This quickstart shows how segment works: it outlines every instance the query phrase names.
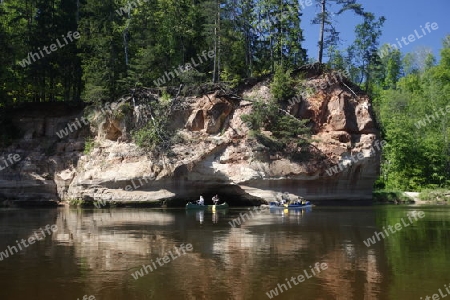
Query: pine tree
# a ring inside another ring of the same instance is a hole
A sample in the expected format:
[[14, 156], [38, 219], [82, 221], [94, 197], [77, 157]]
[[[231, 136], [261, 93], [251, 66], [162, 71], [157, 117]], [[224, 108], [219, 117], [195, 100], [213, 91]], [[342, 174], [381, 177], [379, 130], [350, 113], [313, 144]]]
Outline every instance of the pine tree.
[[83, 64], [83, 80], [85, 85], [84, 96], [84, 100], [89, 101], [97, 101], [116, 98], [128, 89], [120, 84], [120, 80], [126, 77], [126, 67], [123, 48], [123, 39], [121, 27], [125, 23], [125, 19], [117, 15], [116, 11], [120, 8], [121, 3], [116, 0], [109, 0], [101, 1], [87, 0], [81, 3], [79, 30], [81, 34], [80, 44], [81, 48], [81, 56]]
[[335, 27], [333, 23], [331, 9], [330, 5], [333, 3], [340, 6], [342, 8], [335, 14], [339, 15], [349, 10], [353, 11], [357, 15], [363, 16], [364, 12], [361, 5], [356, 3], [356, 0], [315, 0], [317, 5], [320, 9], [320, 11], [313, 20], [312, 23], [320, 25], [320, 30], [318, 46], [318, 62], [321, 63], [323, 62], [323, 53], [325, 48], [331, 46], [336, 46], [339, 40], [339, 34]]

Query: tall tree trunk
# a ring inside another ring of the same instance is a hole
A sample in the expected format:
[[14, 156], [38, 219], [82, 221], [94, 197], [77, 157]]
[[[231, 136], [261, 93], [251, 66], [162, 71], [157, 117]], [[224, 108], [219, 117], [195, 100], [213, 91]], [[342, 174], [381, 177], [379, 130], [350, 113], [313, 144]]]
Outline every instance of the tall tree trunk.
[[[280, 55], [280, 63], [282, 67], [283, 65], [283, 26], [281, 19], [279, 22], [279, 37]], [[283, 13], [283, 0], [280, 0], [280, 17]]]
[[247, 77], [251, 77], [253, 73], [252, 66], [252, 55], [251, 48], [250, 35], [250, 31], [247, 27], [245, 35], [246, 42], [245, 43], [246, 60], [246, 64], [248, 67], [246, 74], [247, 72]]
[[127, 39], [129, 27], [129, 25], [131, 22], [131, 13], [129, 10], [128, 14], [128, 18], [126, 22], [126, 26], [123, 32], [123, 39], [124, 49], [125, 61], [125, 65], [128, 71], [129, 60], [128, 53], [128, 43]]
[[124, 47], [125, 63], [125, 64], [127, 68], [129, 64], [128, 53], [128, 44], [127, 40], [128, 28], [128, 24], [127, 26], [123, 32], [123, 39]]
[[271, 68], [271, 72], [274, 73], [275, 71], [274, 59], [273, 46], [274, 48], [273, 43], [273, 38], [271, 34], [270, 39], [270, 54]]
[[450, 166], [450, 161], [449, 156], [450, 148], [448, 140], [447, 129], [447, 115], [443, 116], [442, 130], [444, 142], [443, 155], [445, 163], [444, 166], [445, 169], [444, 174], [446, 173], [448, 175], [450, 172], [449, 168]]
[[76, 22], [78, 26], [79, 23], [79, 16], [80, 4], [80, 0], [77, 0], [76, 7], [77, 5], [76, 16]]
[[318, 57], [319, 63], [322, 63], [323, 57], [324, 39], [324, 31], [326, 15], [325, 16], [326, 10], [326, 0], [322, 0], [321, 2], [322, 12], [321, 26], [320, 30], [319, 45], [319, 52]]
[[215, 55], [213, 61], [213, 77], [212, 79], [214, 84], [216, 81], [217, 63], [217, 19], [215, 19], [214, 32], [214, 53]]
[[221, 67], [220, 63], [221, 51], [221, 25], [220, 21], [221, 17], [220, 10], [220, 0], [217, 0], [217, 21], [218, 25], [217, 28], [218, 32], [217, 41], [217, 76], [216, 81], [219, 82], [220, 82]]

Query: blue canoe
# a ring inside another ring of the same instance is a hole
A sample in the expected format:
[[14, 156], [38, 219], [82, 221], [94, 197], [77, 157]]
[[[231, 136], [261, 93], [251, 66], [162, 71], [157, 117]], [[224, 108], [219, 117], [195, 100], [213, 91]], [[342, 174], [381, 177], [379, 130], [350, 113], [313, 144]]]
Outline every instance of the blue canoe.
[[269, 207], [271, 209], [297, 209], [310, 208], [314, 206], [308, 201], [304, 204], [289, 204], [279, 205], [275, 202], [270, 202]]

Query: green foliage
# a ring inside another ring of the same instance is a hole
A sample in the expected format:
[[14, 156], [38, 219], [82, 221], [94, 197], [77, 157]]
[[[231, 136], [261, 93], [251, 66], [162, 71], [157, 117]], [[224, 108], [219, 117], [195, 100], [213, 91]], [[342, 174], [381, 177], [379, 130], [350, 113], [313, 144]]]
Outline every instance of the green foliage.
[[295, 90], [293, 87], [293, 80], [291, 76], [291, 70], [285, 70], [281, 65], [277, 65], [274, 73], [273, 80], [270, 86], [270, 89], [273, 96], [277, 101], [282, 101], [292, 97], [295, 95]]
[[84, 146], [84, 151], [82, 152], [86, 155], [90, 154], [93, 149], [95, 146], [95, 142], [93, 138], [86, 138]]
[[[241, 116], [241, 119], [251, 128], [251, 133], [256, 139], [260, 143], [273, 151], [283, 151], [287, 153], [292, 154], [299, 152], [305, 146], [309, 143], [310, 133], [310, 129], [306, 126], [307, 120], [300, 120], [294, 117], [287, 112], [280, 108], [279, 104], [274, 101], [271, 101], [267, 103], [262, 101], [253, 101], [252, 111], [251, 114]], [[270, 135], [262, 132], [264, 131], [269, 131]]]
[[386, 203], [396, 203], [400, 202], [407, 203], [411, 202], [411, 198], [410, 200], [407, 196], [405, 196], [403, 192], [394, 190], [378, 190], [373, 192], [373, 199], [375, 202]]
[[151, 150], [167, 151], [178, 137], [170, 127], [169, 121], [171, 112], [169, 107], [170, 103], [167, 101], [163, 101], [159, 102], [151, 102], [150, 112], [151, 116], [147, 123], [143, 126], [132, 131], [132, 135], [133, 139], [138, 146]]
[[372, 13], [364, 13], [364, 19], [363, 23], [356, 25], [355, 30], [356, 38], [353, 44], [348, 49], [347, 63], [357, 70], [353, 73], [354, 77], [352, 79], [353, 81], [363, 85], [365, 91], [370, 93], [373, 87], [374, 78], [373, 73], [376, 73], [380, 65], [378, 53], [378, 48], [379, 40], [382, 34], [381, 29], [386, 19], [383, 17], [376, 18]]
[[[289, 68], [300, 65], [306, 61], [306, 50], [301, 46], [304, 39], [303, 30], [300, 25], [301, 23], [301, 9], [297, 0], [262, 0], [260, 1], [244, 1], [249, 6], [253, 6], [252, 11], [245, 17], [248, 21], [243, 24], [248, 28], [248, 32], [243, 32], [248, 44], [246, 45], [247, 59], [247, 64], [255, 66], [252, 73], [263, 73], [267, 70], [273, 73], [275, 70], [275, 65], [282, 65]], [[252, 28], [246, 24], [252, 25]]]
[[450, 190], [444, 189], [426, 189], [422, 191], [421, 191], [419, 195], [419, 198], [423, 201], [428, 201], [436, 203], [449, 203], [450, 199]]
[[[20, 1], [12, 0], [0, 2], [0, 50], [2, 54], [0, 58], [0, 103], [11, 104], [15, 102], [71, 101], [80, 100], [81, 86], [81, 63], [78, 56], [77, 40], [68, 41], [67, 45], [61, 36], [67, 37], [69, 31], [73, 33], [77, 29], [76, 14], [76, 1], [60, 1], [56, 2], [40, 1]], [[50, 45], [57, 44], [58, 37], [63, 46], [52, 52], [39, 52], [39, 50], [48, 49]], [[34, 53], [34, 59], [30, 59], [29, 53]], [[23, 63], [28, 57], [30, 64]]]
[[190, 69], [185, 71], [180, 74], [179, 79], [185, 84], [190, 84], [201, 83], [206, 81], [206, 75], [203, 73], [199, 72], [199, 71], [194, 69]]
[[386, 56], [382, 58], [382, 72], [383, 70], [381, 85], [385, 88], [390, 88], [395, 89], [397, 83], [400, 78], [402, 70], [401, 59], [401, 53], [397, 50], [392, 51]]
[[113, 110], [113, 117], [120, 120], [122, 119], [131, 112], [133, 111], [132, 107], [131, 107], [130, 103], [120, 103], [118, 107]]
[[305, 145], [307, 140], [298, 140], [298, 137], [304, 134], [309, 133], [309, 128], [304, 125], [310, 120], [300, 120], [292, 116], [282, 112], [279, 112], [278, 115], [268, 127], [271, 131], [276, 139], [280, 142], [286, 145], [293, 141], [294, 141], [300, 145]]
[[[324, 49], [334, 47], [338, 44], [340, 40], [339, 35], [339, 31], [336, 30], [335, 23], [336, 23], [333, 19], [334, 16], [339, 15], [347, 11], [351, 11], [360, 16], [366, 15], [365, 14], [361, 4], [357, 4], [355, 0], [315, 0], [316, 6], [322, 9], [317, 13], [312, 21], [312, 24], [320, 24], [320, 38], [318, 43], [319, 49], [318, 61], [321, 63], [323, 62], [323, 53]], [[340, 5], [340, 10], [336, 14], [331, 12], [329, 6], [332, 2], [333, 3]]]
[[260, 132], [255, 132], [255, 136], [256, 140], [264, 146], [268, 148], [273, 151], [282, 151], [285, 149], [285, 145], [281, 142], [277, 140], [270, 136], [267, 136], [267, 135]]
[[87, 202], [80, 198], [75, 198], [77, 199], [71, 199], [69, 200], [69, 204], [70, 206], [81, 207], [85, 207], [87, 206]]
[[336, 47], [333, 46], [329, 47], [328, 52], [329, 60], [327, 64], [330, 69], [337, 70], [345, 70], [346, 66], [345, 64], [345, 60], [343, 54]]
[[143, 148], [148, 148], [153, 149], [164, 142], [168, 137], [164, 134], [163, 129], [163, 125], [159, 123], [155, 123], [149, 122], [146, 126], [138, 130], [133, 133], [133, 138], [137, 144], [139, 146]]
[[268, 114], [274, 114], [274, 112], [272, 111], [268, 111], [268, 107], [266, 105], [263, 101], [253, 101], [252, 111], [251, 114], [247, 115], [242, 115], [241, 117], [242, 121], [248, 124], [251, 130], [256, 131], [254, 132], [259, 132], [264, 125], [268, 120]]
[[438, 65], [433, 65], [429, 55], [423, 55], [423, 63], [415, 59], [416, 70], [399, 79], [395, 85], [395, 74], [399, 69], [412, 68], [408, 65], [397, 66], [400, 60], [397, 53], [394, 60], [387, 56], [385, 60], [396, 64], [383, 80], [385, 89], [378, 89], [374, 96], [374, 107], [386, 139], [389, 144], [383, 151], [382, 170], [379, 184], [384, 185], [387, 189], [404, 190], [414, 190], [419, 191], [427, 187], [434, 188], [438, 187], [443, 188], [450, 186], [450, 142], [448, 138], [450, 131], [450, 115], [446, 109], [450, 104], [450, 72], [447, 63], [450, 53], [446, 54], [446, 47], [441, 53], [441, 60]]
[[240, 84], [242, 80], [242, 77], [241, 76], [230, 71], [228, 67], [227, 67], [222, 71], [221, 76], [221, 80], [222, 82], [226, 82], [229, 86], [233, 88], [238, 86], [239, 82]]
[[171, 99], [172, 98], [170, 94], [169, 94], [165, 88], [164, 90], [163, 88], [162, 93], [160, 100], [163, 102], [161, 103], [168, 103]]

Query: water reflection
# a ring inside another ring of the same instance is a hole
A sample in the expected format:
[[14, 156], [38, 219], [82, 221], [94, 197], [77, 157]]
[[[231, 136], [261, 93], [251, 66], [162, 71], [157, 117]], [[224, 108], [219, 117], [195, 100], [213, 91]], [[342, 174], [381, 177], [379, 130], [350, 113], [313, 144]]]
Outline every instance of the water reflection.
[[[56, 299], [75, 299], [81, 295], [93, 295], [98, 299], [265, 299], [266, 293], [287, 279], [301, 274], [316, 263], [327, 263], [328, 269], [283, 293], [276, 299], [297, 299], [300, 292], [303, 299], [410, 299], [413, 295], [424, 295], [416, 281], [419, 277], [408, 274], [414, 269], [429, 263], [430, 267], [425, 268], [427, 280], [421, 283], [433, 292], [432, 285], [444, 278], [448, 269], [446, 249], [450, 247], [448, 232], [441, 229], [448, 225], [447, 215], [427, 213], [429, 217], [440, 221], [431, 223], [425, 219], [398, 233], [394, 238], [366, 247], [363, 242], [379, 228], [392, 224], [409, 212], [405, 209], [396, 212], [389, 208], [335, 208], [331, 209], [316, 208], [312, 210], [263, 211], [233, 227], [230, 222], [248, 212], [248, 209], [231, 209], [226, 211], [136, 210], [131, 209], [91, 210], [63, 209], [48, 211], [0, 211], [0, 252], [20, 238], [29, 236], [35, 228], [48, 224], [57, 224], [58, 231], [46, 240], [29, 247], [26, 251], [0, 262], [0, 299]], [[130, 275], [184, 242], [193, 244], [193, 250], [136, 280]], [[420, 256], [419, 247], [433, 252], [432, 258]], [[416, 242], [411, 250], [405, 247], [411, 239]], [[438, 275], [434, 277], [431, 266]]]
[[202, 209], [201, 211], [197, 211], [196, 214], [196, 220], [199, 221], [200, 224], [203, 224], [204, 218], [204, 212]]
[[193, 218], [195, 215], [195, 219], [199, 224], [203, 224], [205, 219], [205, 214], [209, 220], [210, 218], [213, 224], [215, 224], [219, 223], [220, 217], [220, 215], [225, 216], [229, 210], [225, 209], [227, 210], [219, 210], [215, 211], [211, 210], [187, 210], [185, 215], [189, 217], [187, 218]]
[[218, 223], [219, 221], [219, 215], [218, 213], [214, 211], [212, 214], [212, 220], [214, 224]]

